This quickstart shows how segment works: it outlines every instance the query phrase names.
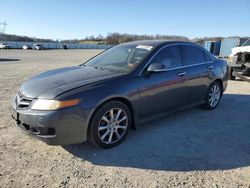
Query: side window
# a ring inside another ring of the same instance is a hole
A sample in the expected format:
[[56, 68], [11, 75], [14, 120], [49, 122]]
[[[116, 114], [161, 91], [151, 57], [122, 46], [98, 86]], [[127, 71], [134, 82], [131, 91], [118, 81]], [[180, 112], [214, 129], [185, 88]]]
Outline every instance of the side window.
[[212, 60], [210, 56], [204, 52], [203, 52], [205, 60], [205, 62], [211, 62]]
[[184, 59], [184, 64], [187, 65], [191, 65], [205, 62], [205, 58], [202, 50], [195, 46], [189, 45], [183, 45], [182, 47]]
[[171, 47], [167, 47], [160, 51], [154, 58], [152, 62], [153, 63], [159, 63], [164, 64], [167, 69], [174, 68], [182, 66], [182, 58], [179, 46], [169, 46]]

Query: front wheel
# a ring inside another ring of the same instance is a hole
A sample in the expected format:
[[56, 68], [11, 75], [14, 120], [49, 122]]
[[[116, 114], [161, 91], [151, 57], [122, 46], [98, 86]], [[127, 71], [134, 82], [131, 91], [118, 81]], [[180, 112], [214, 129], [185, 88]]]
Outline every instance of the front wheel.
[[206, 100], [204, 105], [206, 109], [212, 110], [216, 108], [218, 105], [220, 101], [222, 94], [222, 87], [220, 83], [216, 81], [212, 83], [209, 88], [206, 96]]
[[94, 115], [90, 124], [90, 129], [89, 136], [90, 140], [95, 146], [103, 148], [110, 148], [119, 145], [125, 138], [130, 128], [132, 120], [131, 117], [131, 113], [128, 107], [123, 103], [119, 101], [110, 101], [100, 106], [102, 107], [98, 108]]

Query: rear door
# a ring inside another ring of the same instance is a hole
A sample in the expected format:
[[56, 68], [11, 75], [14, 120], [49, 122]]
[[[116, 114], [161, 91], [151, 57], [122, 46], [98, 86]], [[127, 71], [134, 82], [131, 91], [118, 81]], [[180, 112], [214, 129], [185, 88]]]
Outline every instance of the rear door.
[[184, 66], [186, 67], [187, 79], [188, 88], [187, 95], [187, 100], [188, 104], [196, 103], [200, 102], [205, 99], [206, 94], [210, 83], [211, 77], [211, 70], [213, 69], [213, 65], [212, 58], [204, 51], [200, 47], [190, 44], [185, 44], [181, 46], [183, 55]]

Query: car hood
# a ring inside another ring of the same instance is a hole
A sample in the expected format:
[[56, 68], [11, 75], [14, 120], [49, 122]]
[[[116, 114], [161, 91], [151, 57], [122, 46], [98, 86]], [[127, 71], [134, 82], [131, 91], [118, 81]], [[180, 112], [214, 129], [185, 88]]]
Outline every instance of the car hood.
[[22, 84], [20, 90], [21, 94], [29, 98], [33, 98], [52, 99], [61, 94], [69, 90], [79, 87], [87, 85], [91, 83], [121, 75], [121, 74], [114, 73], [110, 71], [106, 70], [97, 69], [93, 67], [73, 66], [75, 67], [70, 67], [52, 70], [47, 72], [42, 73], [31, 78]]
[[232, 51], [233, 52], [229, 55], [231, 56], [234, 56], [238, 53], [242, 52], [243, 53], [248, 52], [249, 54], [250, 50], [250, 46], [244, 46], [240, 47], [236, 47], [232, 48], [231, 52]]

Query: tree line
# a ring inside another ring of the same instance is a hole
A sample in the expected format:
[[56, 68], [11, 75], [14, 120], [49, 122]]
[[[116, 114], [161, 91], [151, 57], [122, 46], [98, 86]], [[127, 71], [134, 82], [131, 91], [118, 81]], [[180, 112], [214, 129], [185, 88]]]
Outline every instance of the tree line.
[[169, 40], [188, 41], [190, 40], [187, 37], [181, 36], [162, 35], [156, 34], [158, 35], [137, 35], [125, 34], [115, 33], [111, 33], [107, 35], [106, 39], [106, 43], [108, 44], [112, 44], [114, 45], [126, 42], [136, 41], [141, 40], [162, 40], [160, 39]]
[[155, 40], [153, 39], [160, 40], [162, 39], [167, 40], [184, 41], [188, 41], [203, 45], [205, 41], [210, 40], [216, 41], [222, 39], [222, 37], [208, 37], [189, 39], [190, 38], [184, 36], [166, 35], [162, 35], [158, 34], [154, 35], [142, 35], [132, 34], [120, 33], [114, 32], [116, 33], [108, 33], [105, 37], [101, 35], [93, 36], [88, 36], [82, 39], [63, 40], [59, 41], [50, 39], [44, 39], [32, 37], [15, 35], [5, 34], [1, 34], [0, 32], [0, 41], [10, 41], [31, 42], [53, 42], [72, 43], [76, 43], [74, 44], [83, 43], [90, 43], [103, 44], [114, 45], [126, 42], [142, 40]]
[[34, 37], [22, 36], [17, 35], [7, 34], [0, 33], [0, 41], [9, 41], [24, 42], [55, 42], [54, 40], [50, 39], [42, 39]]
[[203, 45], [205, 41], [210, 40], [215, 41], [222, 40], [223, 37], [206, 37], [190, 39], [189, 38], [184, 36], [170, 35], [162, 35], [158, 34], [154, 35], [140, 35], [123, 33], [119, 33], [115, 32], [116, 33], [108, 33], [106, 37], [102, 36], [103, 35], [93, 36], [93, 35], [85, 37], [84, 39], [78, 40], [77, 39], [73, 40], [65, 40], [62, 42], [79, 43], [95, 42], [98, 44], [103, 44], [116, 45], [122, 43], [134, 41], [143, 40], [167, 40], [182, 41], [193, 42], [198, 44]]

